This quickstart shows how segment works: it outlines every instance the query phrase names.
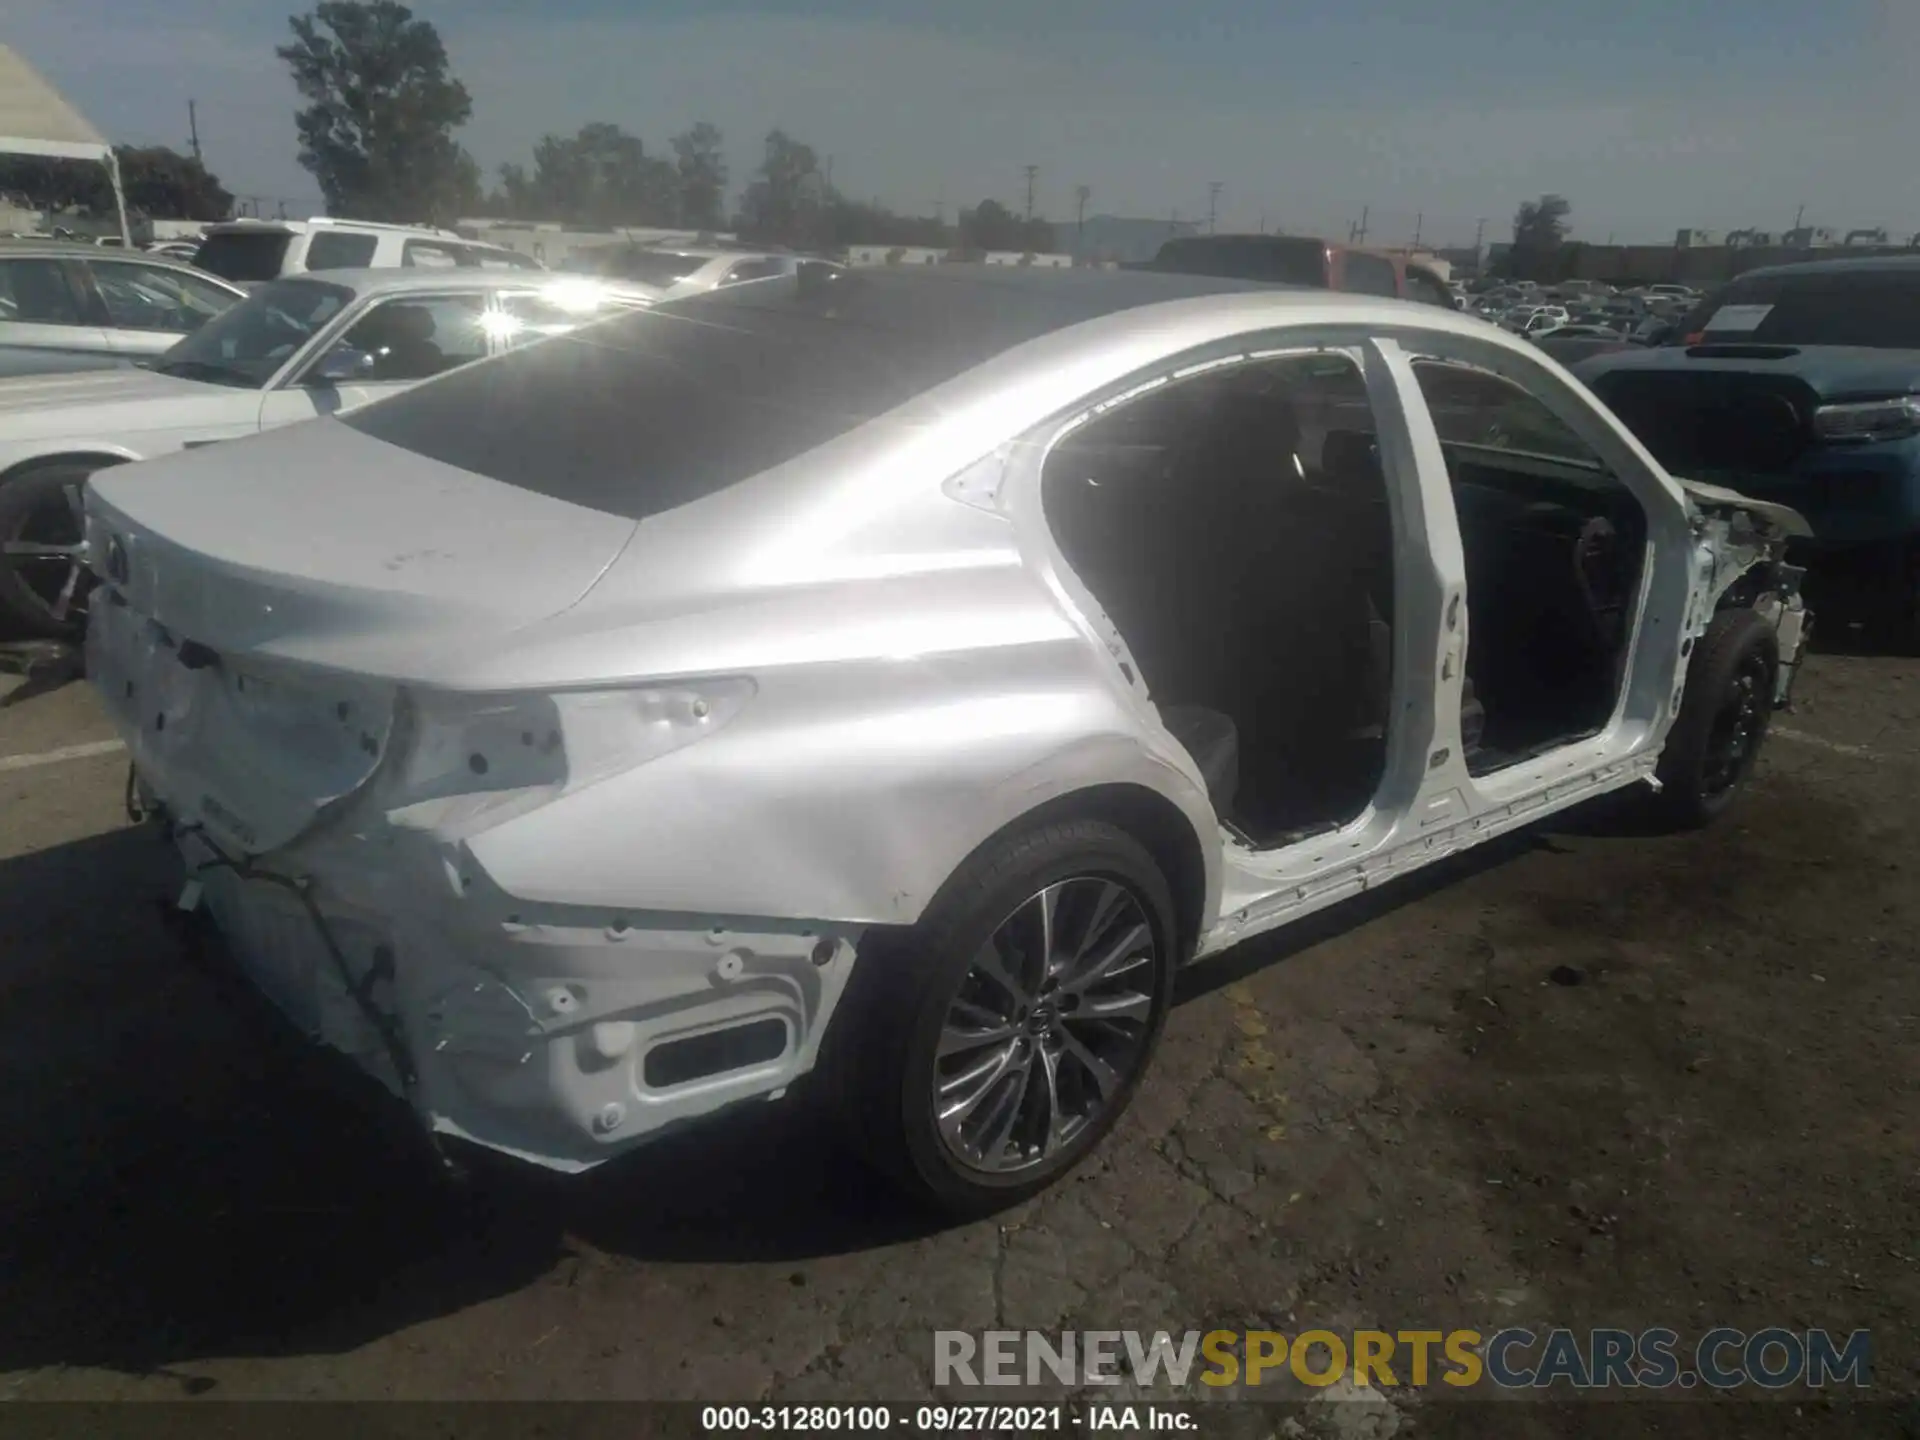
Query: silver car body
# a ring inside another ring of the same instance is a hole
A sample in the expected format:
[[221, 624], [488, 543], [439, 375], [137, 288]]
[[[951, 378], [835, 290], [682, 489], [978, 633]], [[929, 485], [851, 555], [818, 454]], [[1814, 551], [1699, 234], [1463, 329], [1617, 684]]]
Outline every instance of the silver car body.
[[[204, 320], [246, 297], [243, 289], [170, 256], [110, 249], [70, 242], [0, 242], [0, 377], [131, 366], [163, 352], [189, 332], [156, 322], [169, 300], [185, 298]], [[31, 265], [33, 276], [19, 273]]]
[[[912, 272], [861, 279], [883, 287], [1113, 287], [1086, 318], [1024, 341], [782, 464], [638, 519], [498, 481], [331, 421], [97, 477], [89, 501], [89, 547], [115, 602], [94, 606], [89, 669], [195, 873], [185, 902], [206, 904], [259, 984], [303, 1025], [406, 1096], [425, 1124], [561, 1170], [588, 1167], [680, 1121], [784, 1089], [809, 1069], [872, 927], [911, 925], [976, 846], [1048, 806], [1124, 803], [1175, 875], [1192, 955], [1206, 956], [1593, 796], [1649, 780], [1680, 698], [1685, 656], [1728, 586], [1771, 552], [1795, 518], [1719, 491], [1692, 497], [1576, 381], [1527, 343], [1435, 306], [1127, 273], [975, 276]], [[1293, 845], [1256, 851], [1221, 826], [1193, 758], [1171, 735], [1120, 634], [1066, 562], [1041, 511], [1040, 469], [1050, 448], [1097, 409], [1199, 366], [1294, 350], [1348, 355], [1363, 371], [1392, 495], [1397, 639], [1384, 780], [1358, 819]], [[1455, 359], [1524, 384], [1598, 451], [1645, 508], [1648, 542], [1626, 672], [1611, 719], [1598, 731], [1484, 777], [1464, 768], [1460, 714], [1469, 596], [1444, 457], [1409, 363], [1413, 354]], [[649, 1084], [643, 1059], [656, 1043], [771, 1016], [785, 1028], [778, 1055], [690, 1085]], [[600, 345], [621, 326], [692, 324], [716, 296], [590, 329], [552, 346]], [[419, 413], [456, 375], [360, 417]], [[1798, 653], [1798, 600], [1777, 607], [1784, 655]]]

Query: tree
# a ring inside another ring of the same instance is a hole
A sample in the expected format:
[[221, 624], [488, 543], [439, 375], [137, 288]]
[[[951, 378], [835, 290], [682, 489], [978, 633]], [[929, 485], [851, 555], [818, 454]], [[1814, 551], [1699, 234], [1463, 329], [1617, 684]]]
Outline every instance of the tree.
[[718, 229], [723, 222], [723, 204], [728, 174], [720, 130], [710, 122], [700, 121], [684, 132], [673, 137], [670, 143], [676, 158], [679, 192], [679, 224], [703, 229]]
[[1569, 229], [1570, 203], [1560, 194], [1544, 194], [1538, 200], [1525, 202], [1518, 209], [1514, 219], [1513, 244], [1506, 257], [1504, 268], [1507, 275], [1513, 278], [1551, 278], [1548, 273]]
[[511, 195], [518, 188], [522, 212], [594, 226], [674, 224], [679, 205], [677, 173], [670, 162], [646, 155], [643, 141], [609, 122], [591, 122], [572, 137], [544, 136], [535, 149], [531, 180], [516, 166], [502, 168], [503, 188]]
[[453, 138], [453, 131], [469, 119], [472, 107], [467, 89], [451, 75], [446, 52], [436, 29], [396, 0], [321, 0], [312, 13], [288, 19], [296, 41], [275, 51], [288, 66], [306, 107], [297, 113], [301, 164], [316, 177], [330, 213], [379, 220], [446, 219], [474, 202], [479, 190], [478, 168]]
[[832, 197], [812, 148], [775, 128], [766, 138], [763, 163], [742, 197], [741, 230], [747, 238], [799, 247], [822, 244], [822, 217]]
[[[210, 221], [226, 218], [232, 211], [233, 197], [199, 161], [164, 147], [120, 147], [115, 148], [129, 211], [151, 218], [173, 218]], [[0, 190], [21, 195], [32, 207], [53, 210], [80, 208], [94, 215], [113, 216], [116, 208], [107, 168], [95, 162], [0, 156]]]
[[993, 251], [1040, 252], [1053, 250], [1055, 244], [1054, 227], [1043, 219], [1023, 220], [998, 201], [989, 199], [970, 210], [961, 213], [959, 224], [962, 245], [968, 250], [982, 252]]

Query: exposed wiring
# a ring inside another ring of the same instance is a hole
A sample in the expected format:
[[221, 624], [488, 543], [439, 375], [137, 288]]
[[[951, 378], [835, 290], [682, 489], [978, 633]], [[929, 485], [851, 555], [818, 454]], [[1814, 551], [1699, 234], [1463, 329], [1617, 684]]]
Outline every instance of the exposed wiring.
[[411, 1095], [419, 1077], [398, 1020], [374, 1002], [371, 989], [382, 979], [391, 981], [396, 975], [393, 953], [382, 946], [363, 975], [356, 979], [348, 959], [312, 895], [310, 880], [256, 867], [247, 856], [232, 857], [207, 835], [200, 824], [179, 825], [169, 821], [169, 835], [176, 839], [191, 835], [215, 857], [192, 867], [193, 874], [223, 867], [242, 879], [265, 882], [293, 893], [313, 924], [343, 989], [375, 1030], [405, 1090]]

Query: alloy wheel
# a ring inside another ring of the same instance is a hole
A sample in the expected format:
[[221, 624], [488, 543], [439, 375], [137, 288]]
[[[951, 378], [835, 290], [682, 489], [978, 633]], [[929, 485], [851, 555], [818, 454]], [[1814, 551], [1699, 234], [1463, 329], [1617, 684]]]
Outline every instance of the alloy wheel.
[[935, 1054], [932, 1102], [938, 1132], [951, 1154], [967, 1168], [1003, 1175], [1047, 1164], [1121, 1102], [1145, 1060], [1154, 1013], [1159, 956], [1154, 932], [1140, 898], [1119, 880], [1083, 875], [1050, 884], [1027, 899], [1000, 924], [974, 957], [947, 1011]]
[[45, 618], [57, 625], [75, 624], [84, 619], [91, 578], [87, 570], [84, 539], [83, 477], [63, 483], [59, 497], [29, 507], [19, 516], [10, 533], [0, 538], [0, 558], [22, 581], [44, 610]]

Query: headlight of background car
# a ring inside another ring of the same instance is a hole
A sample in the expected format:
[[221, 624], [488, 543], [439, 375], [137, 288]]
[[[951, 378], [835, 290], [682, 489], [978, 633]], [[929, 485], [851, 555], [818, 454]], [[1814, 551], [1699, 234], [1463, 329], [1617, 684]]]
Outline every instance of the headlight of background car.
[[459, 839], [700, 740], [730, 722], [756, 693], [753, 680], [738, 677], [546, 694], [465, 695], [439, 691], [412, 690], [406, 694], [408, 736], [403, 762], [383, 801], [390, 821], [400, 826], [446, 830]]
[[1920, 398], [1912, 395], [1880, 400], [1825, 405], [1816, 409], [1813, 419], [1816, 434], [1824, 440], [1842, 442], [1868, 442], [1906, 437], [1920, 432]]

